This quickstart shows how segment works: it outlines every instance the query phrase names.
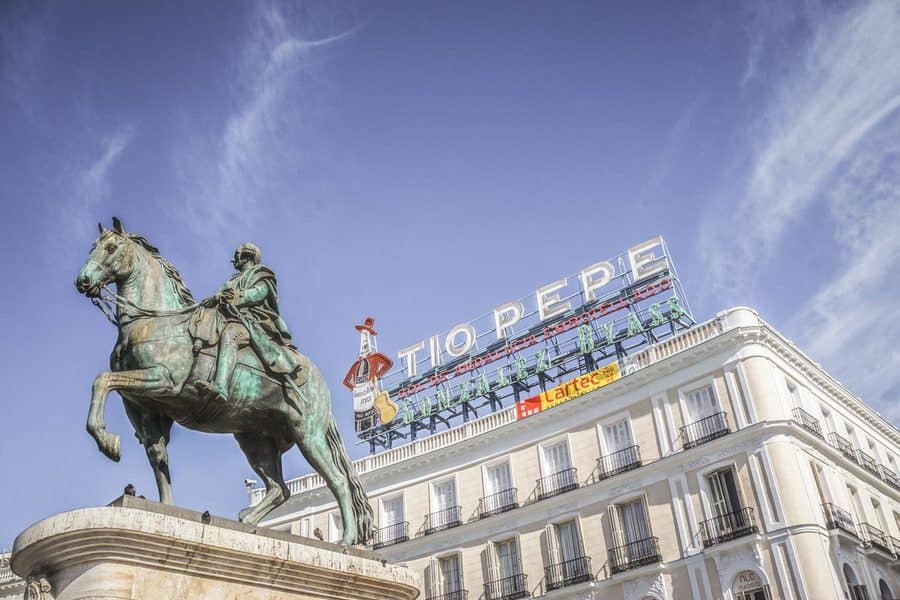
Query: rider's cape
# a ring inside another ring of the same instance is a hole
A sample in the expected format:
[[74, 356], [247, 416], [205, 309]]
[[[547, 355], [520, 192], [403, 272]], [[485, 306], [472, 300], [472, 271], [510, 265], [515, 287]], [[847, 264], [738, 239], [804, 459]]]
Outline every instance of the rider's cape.
[[[301, 360], [285, 323], [280, 316], [275, 275], [270, 269], [262, 265], [255, 265], [244, 272], [236, 274], [225, 283], [222, 289], [233, 289], [236, 293], [236, 304], [221, 304], [215, 309], [198, 308], [190, 322], [192, 338], [203, 340], [204, 345], [215, 345], [226, 324], [230, 322], [238, 322], [247, 326], [251, 345], [267, 370], [279, 375], [292, 374], [301, 366]], [[265, 285], [267, 292], [262, 302], [247, 306], [241, 306], [241, 298], [243, 293], [260, 285]]]

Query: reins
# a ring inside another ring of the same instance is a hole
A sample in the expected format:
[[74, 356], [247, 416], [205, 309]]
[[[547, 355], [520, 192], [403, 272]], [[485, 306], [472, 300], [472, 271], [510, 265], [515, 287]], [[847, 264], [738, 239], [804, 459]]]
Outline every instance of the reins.
[[[137, 317], [168, 317], [184, 315], [193, 311], [201, 305], [195, 303], [180, 309], [170, 310], [161, 310], [147, 309], [137, 305], [131, 301], [113, 292], [108, 286], [104, 285], [101, 289], [109, 295], [91, 299], [92, 303], [96, 306], [113, 325], [119, 326], [119, 320], [115, 313], [113, 307], [117, 307], [125, 312], [126, 316]], [[136, 314], [131, 313], [125, 309], [129, 309]]]

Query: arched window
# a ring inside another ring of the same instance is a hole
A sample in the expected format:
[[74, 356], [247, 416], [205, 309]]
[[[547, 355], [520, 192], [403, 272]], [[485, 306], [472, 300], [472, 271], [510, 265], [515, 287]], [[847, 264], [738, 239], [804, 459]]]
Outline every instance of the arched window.
[[879, 592], [881, 600], [893, 600], [895, 597], [886, 581], [882, 579], [879, 582]]
[[750, 570], [745, 570], [738, 574], [735, 578], [732, 585], [732, 590], [734, 594], [735, 600], [770, 600], [769, 586], [765, 584], [758, 574]]
[[843, 566], [843, 573], [848, 592], [848, 598], [851, 600], [870, 600], [867, 589], [864, 585], [860, 584], [853, 570], [848, 563]]

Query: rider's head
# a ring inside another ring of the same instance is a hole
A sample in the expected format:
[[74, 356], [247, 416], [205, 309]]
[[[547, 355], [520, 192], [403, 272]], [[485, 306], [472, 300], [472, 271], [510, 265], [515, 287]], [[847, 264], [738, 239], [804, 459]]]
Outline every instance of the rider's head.
[[239, 262], [247, 261], [255, 265], [260, 263], [261, 259], [261, 250], [254, 244], [247, 242], [238, 247], [235, 251], [233, 261], [234, 265], [237, 267]]

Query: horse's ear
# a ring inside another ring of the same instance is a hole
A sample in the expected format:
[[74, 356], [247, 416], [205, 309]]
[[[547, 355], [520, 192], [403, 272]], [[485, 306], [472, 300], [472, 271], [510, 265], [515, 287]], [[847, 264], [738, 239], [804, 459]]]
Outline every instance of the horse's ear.
[[113, 227], [114, 231], [121, 234], [125, 232], [124, 231], [121, 221], [118, 218], [114, 216], [112, 219]]
[[101, 235], [106, 231], [105, 227], [103, 226], [101, 222], [98, 222], [98, 226], [99, 232]]

